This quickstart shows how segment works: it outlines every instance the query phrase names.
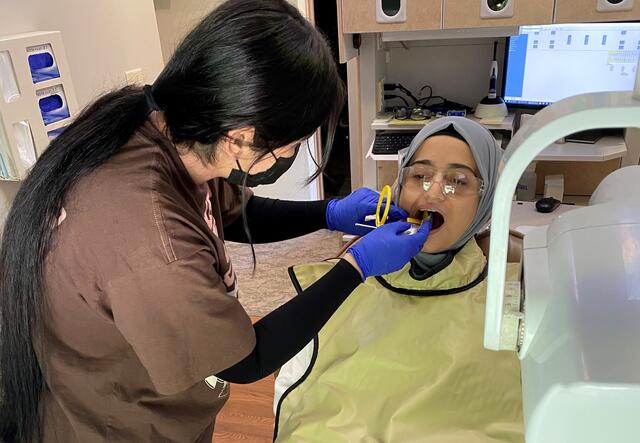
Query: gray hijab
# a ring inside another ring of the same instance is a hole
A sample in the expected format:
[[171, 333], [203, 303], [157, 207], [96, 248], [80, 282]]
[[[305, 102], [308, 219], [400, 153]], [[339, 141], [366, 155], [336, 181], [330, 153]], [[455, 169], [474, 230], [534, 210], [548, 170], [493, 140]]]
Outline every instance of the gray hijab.
[[[412, 158], [426, 139], [434, 135], [446, 134], [452, 129], [463, 138], [469, 146], [484, 184], [484, 190], [480, 198], [478, 209], [472, 222], [457, 242], [451, 246], [449, 250], [457, 250], [465, 244], [489, 222], [495, 189], [501, 168], [502, 151], [489, 131], [479, 124], [465, 117], [442, 117], [433, 122], [426, 125], [416, 136], [409, 147], [400, 151], [398, 157], [399, 171], [393, 194], [394, 201], [398, 204], [401, 191], [400, 176], [403, 167], [409, 166]], [[430, 254], [421, 252], [415, 258], [420, 267], [431, 267], [438, 263], [447, 254]]]

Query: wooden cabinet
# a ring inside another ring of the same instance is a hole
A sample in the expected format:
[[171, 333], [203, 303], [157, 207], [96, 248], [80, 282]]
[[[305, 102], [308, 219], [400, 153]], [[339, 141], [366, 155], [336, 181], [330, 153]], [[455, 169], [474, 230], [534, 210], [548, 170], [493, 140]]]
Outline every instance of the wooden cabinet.
[[443, 21], [444, 29], [513, 26], [532, 24], [552, 24], [554, 0], [444, 0]]
[[345, 34], [343, 23], [343, 12], [342, 6], [344, 1], [350, 1], [348, 0], [336, 0], [337, 4], [337, 20], [338, 42], [339, 63], [345, 63], [357, 56], [358, 52], [353, 46], [353, 34]]
[[625, 8], [625, 10], [598, 11], [598, 0], [556, 0], [555, 21], [557, 23], [592, 22], [623, 21], [629, 21], [640, 20], [640, 0], [634, 0], [632, 9], [626, 10], [625, 6], [630, 3], [620, 2], [620, 9]]
[[[635, 21], [640, 20], [640, 0], [419, 0], [406, 0], [406, 21], [399, 23], [379, 23], [376, 16], [377, 0], [337, 0], [339, 5], [339, 23], [344, 33], [358, 33], [400, 31], [408, 31], [473, 28], [580, 22]], [[599, 10], [602, 4], [612, 6], [610, 11]]]
[[342, 22], [342, 32], [347, 33], [358, 33], [400, 31], [429, 30], [440, 29], [441, 25], [442, 11], [442, 0], [406, 0], [406, 21], [401, 23], [378, 23], [376, 13], [376, 0], [340, 0], [341, 6], [340, 13]]

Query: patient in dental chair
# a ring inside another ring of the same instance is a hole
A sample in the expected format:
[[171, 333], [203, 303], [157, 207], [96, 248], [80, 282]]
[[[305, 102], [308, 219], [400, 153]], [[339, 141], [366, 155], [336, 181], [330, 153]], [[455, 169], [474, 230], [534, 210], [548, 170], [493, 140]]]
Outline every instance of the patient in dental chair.
[[[401, 270], [381, 277], [371, 277], [355, 290], [311, 343], [282, 368], [276, 380], [275, 399], [276, 421], [275, 442], [395, 442], [454, 443], [524, 442], [519, 362], [515, 353], [505, 351], [495, 352], [484, 349], [482, 344], [486, 290], [486, 259], [476, 240], [476, 234], [487, 226], [501, 163], [501, 151], [488, 131], [473, 121], [459, 117], [446, 117], [428, 124], [416, 137], [410, 147], [399, 154], [399, 174], [394, 189], [394, 201], [414, 218], [422, 219], [426, 210], [431, 217], [432, 229], [422, 251]], [[307, 288], [334, 265], [330, 262], [293, 267], [290, 273], [297, 290]], [[509, 267], [509, 273], [518, 272], [517, 267]]]

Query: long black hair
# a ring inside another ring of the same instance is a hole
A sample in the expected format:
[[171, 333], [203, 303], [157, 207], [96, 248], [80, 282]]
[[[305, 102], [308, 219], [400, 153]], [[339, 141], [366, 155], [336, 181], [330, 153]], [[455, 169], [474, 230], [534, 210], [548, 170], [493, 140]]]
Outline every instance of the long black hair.
[[[254, 149], [260, 154], [311, 135], [321, 125], [329, 127], [325, 141], [323, 165], [330, 150], [337, 120], [344, 101], [344, 90], [330, 50], [323, 37], [286, 0], [229, 0], [214, 10], [186, 36], [151, 88], [152, 95], [163, 112], [172, 141], [193, 151], [205, 162], [214, 160], [216, 143], [232, 128], [255, 127]], [[78, 179], [108, 161], [131, 137], [147, 118], [149, 107], [141, 87], [126, 87], [105, 95], [86, 108], [62, 134], [52, 142], [36, 163], [19, 190], [6, 221], [0, 253], [0, 439], [6, 442], [29, 442], [41, 440], [41, 397], [46, 387], [35, 349], [41, 340], [46, 303], [43, 267], [55, 225], [66, 196]]]

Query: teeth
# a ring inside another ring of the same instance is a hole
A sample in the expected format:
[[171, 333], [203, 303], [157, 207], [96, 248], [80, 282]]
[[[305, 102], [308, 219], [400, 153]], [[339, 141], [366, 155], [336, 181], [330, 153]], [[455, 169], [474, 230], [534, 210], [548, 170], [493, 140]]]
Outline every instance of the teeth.
[[417, 213], [416, 213], [414, 218], [417, 219], [421, 219], [419, 220], [425, 219], [429, 217], [434, 213], [440, 213], [439, 211], [432, 208], [420, 208]]

